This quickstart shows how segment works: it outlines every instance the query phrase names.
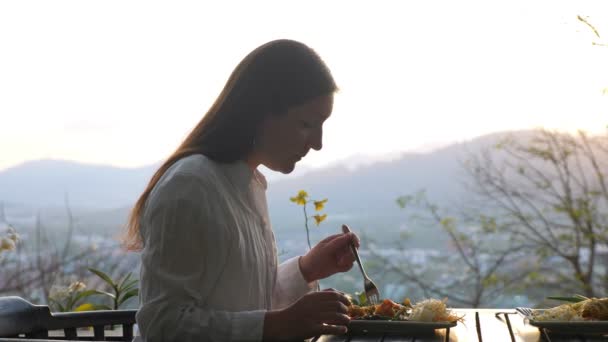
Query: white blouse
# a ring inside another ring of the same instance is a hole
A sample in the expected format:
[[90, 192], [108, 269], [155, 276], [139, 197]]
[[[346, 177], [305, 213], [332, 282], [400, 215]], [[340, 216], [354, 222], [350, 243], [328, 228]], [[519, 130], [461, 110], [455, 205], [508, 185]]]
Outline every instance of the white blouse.
[[264, 317], [267, 310], [285, 307], [315, 287], [315, 283], [307, 283], [300, 272], [297, 256], [277, 266], [277, 251], [266, 204], [266, 182], [259, 170], [252, 171], [244, 161], [227, 164], [217, 163], [202, 155], [192, 155], [178, 161], [168, 169], [151, 192], [145, 206], [141, 223], [141, 234], [144, 244], [140, 277], [140, 307], [136, 317], [142, 341], [262, 341]]

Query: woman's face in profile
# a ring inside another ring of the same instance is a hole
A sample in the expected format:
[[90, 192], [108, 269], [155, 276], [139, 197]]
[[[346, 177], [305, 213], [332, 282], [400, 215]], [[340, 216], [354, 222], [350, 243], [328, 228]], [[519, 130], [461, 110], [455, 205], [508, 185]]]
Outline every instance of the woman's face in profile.
[[292, 173], [296, 163], [302, 159], [311, 149], [320, 150], [322, 146], [322, 130], [324, 122], [331, 114], [333, 107], [333, 94], [317, 97], [299, 106], [289, 108], [287, 113], [276, 115], [269, 115], [263, 122], [258, 132], [255, 143], [255, 149], [261, 163], [270, 169], [284, 173]]

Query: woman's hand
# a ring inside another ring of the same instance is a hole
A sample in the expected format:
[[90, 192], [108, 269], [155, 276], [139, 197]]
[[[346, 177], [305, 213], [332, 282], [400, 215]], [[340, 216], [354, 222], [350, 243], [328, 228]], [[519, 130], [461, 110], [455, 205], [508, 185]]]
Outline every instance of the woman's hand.
[[332, 235], [321, 241], [316, 245], [305, 255], [300, 258], [299, 263], [300, 269], [306, 281], [310, 282], [325, 278], [339, 272], [345, 272], [351, 269], [355, 258], [350, 248], [351, 240], [358, 249], [359, 245], [359, 239], [354, 233], [350, 232], [349, 233]]
[[332, 334], [337, 335], [346, 333], [347, 330], [346, 325], [350, 322], [350, 318], [346, 315], [349, 302], [347, 298], [342, 293], [328, 290], [317, 292], [312, 292], [305, 295], [288, 307], [284, 309], [275, 311], [270, 311], [265, 315], [264, 330], [264, 340], [278, 340], [303, 339], [325, 334]]

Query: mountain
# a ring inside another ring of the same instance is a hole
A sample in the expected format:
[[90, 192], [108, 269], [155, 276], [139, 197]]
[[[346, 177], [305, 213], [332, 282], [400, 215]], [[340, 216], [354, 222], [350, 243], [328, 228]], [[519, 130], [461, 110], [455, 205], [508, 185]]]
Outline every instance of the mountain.
[[64, 207], [66, 195], [71, 207], [80, 208], [91, 208], [106, 209], [129, 205], [136, 199], [155, 170], [157, 165], [129, 169], [100, 165], [93, 165], [61, 160], [39, 160], [27, 162], [0, 172], [0, 200], [2, 201], [36, 207]]
[[[426, 153], [405, 153], [388, 161], [369, 163], [365, 160], [355, 163], [349, 159], [349, 164], [340, 164], [320, 169], [307, 169], [298, 176], [286, 177], [269, 177], [268, 200], [272, 218], [276, 226], [296, 226], [301, 229], [302, 209], [288, 200], [303, 188], [315, 199], [329, 198], [326, 210], [331, 220], [356, 220], [379, 226], [383, 225], [378, 220], [405, 216], [395, 203], [397, 197], [425, 189], [431, 199], [442, 204], [459, 199], [463, 194], [459, 183], [463, 178], [459, 164], [466, 156], [467, 151], [473, 151], [494, 144], [504, 133], [483, 136], [468, 142], [455, 144]], [[65, 197], [67, 196], [71, 209], [78, 213], [80, 220], [94, 226], [109, 222], [114, 225], [124, 222], [129, 208], [143, 190], [158, 164], [137, 168], [121, 168], [99, 165], [93, 165], [57, 160], [42, 160], [28, 162], [0, 172], [0, 201], [11, 204], [6, 206], [7, 212], [15, 212], [19, 207], [38, 208], [53, 208], [52, 216], [59, 217], [65, 214]]]

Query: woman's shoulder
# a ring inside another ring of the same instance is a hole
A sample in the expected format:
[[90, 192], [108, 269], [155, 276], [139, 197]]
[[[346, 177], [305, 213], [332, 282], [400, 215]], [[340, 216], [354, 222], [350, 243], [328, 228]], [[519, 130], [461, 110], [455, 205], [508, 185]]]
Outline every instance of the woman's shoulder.
[[175, 195], [183, 195], [194, 194], [201, 191], [210, 192], [208, 191], [216, 192], [221, 185], [221, 172], [216, 162], [203, 155], [195, 154], [180, 159], [170, 166], [161, 177], [156, 185], [152, 195], [163, 193], [175, 193]]
[[217, 167], [216, 162], [206, 156], [202, 154], [193, 154], [184, 157], [176, 161], [171, 168], [175, 168], [183, 172], [188, 172], [199, 173], [209, 171]]
[[182, 158], [176, 161], [165, 173], [162, 178], [166, 180], [178, 177], [191, 177], [206, 183], [207, 182], [215, 183], [217, 176], [220, 172], [218, 163], [207, 157], [201, 154], [194, 154]]

